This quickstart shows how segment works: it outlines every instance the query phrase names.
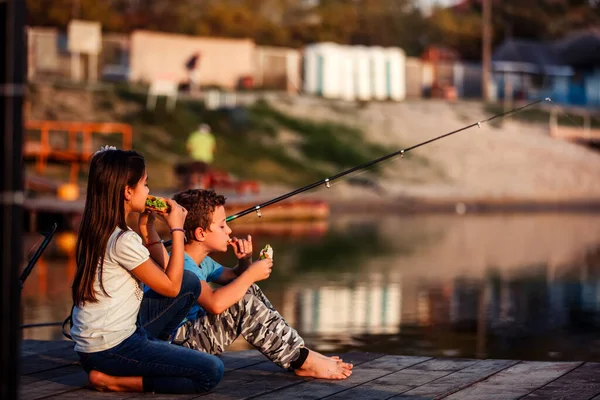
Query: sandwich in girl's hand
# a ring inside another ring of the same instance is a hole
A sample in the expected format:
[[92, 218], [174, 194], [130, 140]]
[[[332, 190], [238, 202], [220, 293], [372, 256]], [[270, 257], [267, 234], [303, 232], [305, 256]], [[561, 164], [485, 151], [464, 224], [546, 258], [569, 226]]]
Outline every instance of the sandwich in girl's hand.
[[273, 259], [273, 248], [268, 244], [260, 251], [259, 258], [260, 260], [268, 258]]
[[150, 195], [148, 195], [146, 200], [145, 207], [146, 205], [146, 210], [153, 211], [161, 213], [167, 213], [170, 211], [170, 207], [166, 201], [162, 198]]

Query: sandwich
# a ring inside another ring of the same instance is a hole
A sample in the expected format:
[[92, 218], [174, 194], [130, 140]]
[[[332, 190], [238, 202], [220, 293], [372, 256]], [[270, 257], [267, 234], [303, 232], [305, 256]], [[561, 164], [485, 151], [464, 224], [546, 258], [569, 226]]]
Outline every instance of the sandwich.
[[146, 210], [153, 211], [161, 213], [167, 213], [170, 211], [170, 207], [166, 201], [162, 198], [150, 195], [148, 195], [146, 200], [145, 207], [146, 205]]
[[260, 251], [259, 258], [260, 260], [268, 258], [273, 259], [273, 248], [268, 244]]

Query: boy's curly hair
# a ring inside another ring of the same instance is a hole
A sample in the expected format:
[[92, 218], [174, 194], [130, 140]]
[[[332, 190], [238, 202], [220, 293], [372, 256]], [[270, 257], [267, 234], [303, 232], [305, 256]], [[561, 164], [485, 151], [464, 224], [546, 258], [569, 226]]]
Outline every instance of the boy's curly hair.
[[178, 204], [184, 207], [188, 211], [184, 225], [186, 235], [188, 240], [193, 240], [193, 231], [199, 227], [208, 231], [210, 227], [215, 209], [219, 206], [225, 206], [226, 198], [222, 195], [217, 195], [214, 190], [190, 189], [176, 194], [172, 197]]

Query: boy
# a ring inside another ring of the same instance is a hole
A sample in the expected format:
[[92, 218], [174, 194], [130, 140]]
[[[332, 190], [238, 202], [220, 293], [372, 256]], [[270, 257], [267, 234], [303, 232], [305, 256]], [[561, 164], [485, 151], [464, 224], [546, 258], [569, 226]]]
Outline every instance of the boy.
[[[303, 340], [273, 307], [255, 282], [266, 280], [270, 275], [274, 260], [268, 258], [252, 263], [252, 244], [250, 235], [247, 240], [230, 239], [231, 229], [226, 225], [225, 198], [211, 190], [191, 189], [174, 195], [174, 200], [188, 210], [184, 228], [186, 232], [185, 259], [185, 269], [196, 274], [200, 280], [201, 292], [198, 301], [176, 333], [173, 343], [178, 345], [216, 355], [222, 353], [240, 334], [251, 344], [280, 367], [293, 370], [296, 375], [327, 379], [345, 379], [351, 375], [352, 364], [345, 363], [337, 357], [327, 357], [305, 347]], [[239, 262], [235, 268], [223, 267], [207, 256], [212, 252], [226, 252], [228, 244], [232, 245]], [[223, 286], [214, 290], [207, 282], [214, 282]]]

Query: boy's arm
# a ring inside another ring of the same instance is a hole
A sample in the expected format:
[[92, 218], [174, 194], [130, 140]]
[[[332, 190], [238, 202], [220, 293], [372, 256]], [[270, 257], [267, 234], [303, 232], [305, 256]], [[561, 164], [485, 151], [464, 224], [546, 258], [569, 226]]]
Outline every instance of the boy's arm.
[[[201, 293], [198, 299], [198, 304], [208, 312], [212, 314], [219, 314], [241, 300], [253, 283], [266, 279], [270, 276], [273, 264], [272, 259], [265, 259], [255, 263], [242, 274], [229, 283], [214, 290], [205, 280], [201, 280]], [[229, 270], [228, 274], [232, 273], [232, 269], [225, 269], [222, 271]], [[218, 283], [218, 280], [213, 281]]]
[[212, 281], [220, 285], [226, 285], [230, 283], [237, 278], [240, 276], [236, 273], [235, 268], [231, 268], [223, 267], [221, 275], [216, 279]]
[[[201, 285], [201, 293], [197, 301], [200, 306], [208, 312], [212, 314], [219, 314], [221, 313], [239, 301], [246, 293], [249, 287], [254, 283], [248, 274], [245, 274], [232, 281], [232, 282], [216, 289], [214, 289], [204, 280], [200, 281]], [[233, 271], [227, 267], [223, 272], [222, 277], [226, 270]]]
[[227, 283], [235, 279], [244, 273], [252, 263], [252, 239], [250, 235], [245, 239], [232, 238], [230, 244], [232, 247], [235, 255], [238, 260], [238, 264], [228, 272], [227, 279]]
[[240, 259], [237, 265], [232, 268], [222, 267], [222, 274], [217, 278], [212, 281], [220, 285], [224, 285], [228, 284], [237, 278], [245, 272], [252, 263], [251, 257], [250, 259], [244, 258], [246, 259]]

